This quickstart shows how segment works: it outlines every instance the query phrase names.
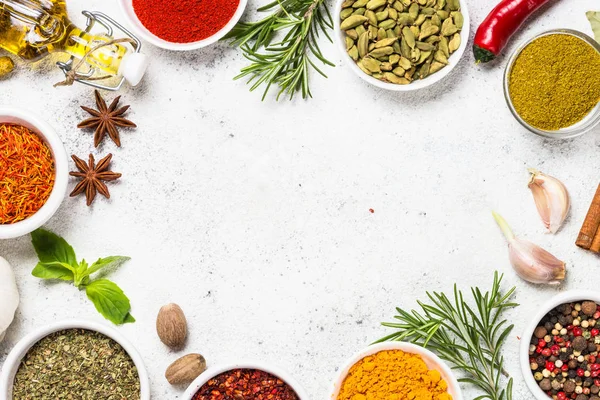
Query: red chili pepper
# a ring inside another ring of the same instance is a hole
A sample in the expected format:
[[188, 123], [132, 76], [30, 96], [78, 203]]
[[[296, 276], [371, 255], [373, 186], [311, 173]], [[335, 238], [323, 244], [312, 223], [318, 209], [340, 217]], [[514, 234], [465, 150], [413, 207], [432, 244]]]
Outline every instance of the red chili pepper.
[[530, 15], [551, 0], [502, 0], [492, 11], [479, 27], [474, 40], [474, 54], [477, 62], [489, 62], [499, 55], [508, 42], [511, 37], [521, 26]]

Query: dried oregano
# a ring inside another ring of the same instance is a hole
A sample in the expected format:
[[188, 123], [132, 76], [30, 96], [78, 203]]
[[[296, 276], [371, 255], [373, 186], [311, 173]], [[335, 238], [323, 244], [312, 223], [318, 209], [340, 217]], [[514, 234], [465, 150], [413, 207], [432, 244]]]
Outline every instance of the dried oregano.
[[23, 359], [14, 380], [13, 391], [13, 400], [46, 400], [50, 399], [105, 400], [140, 400], [140, 380], [135, 364], [123, 348], [113, 340], [100, 333], [81, 329], [70, 329], [54, 333], [44, 338], [32, 347]]

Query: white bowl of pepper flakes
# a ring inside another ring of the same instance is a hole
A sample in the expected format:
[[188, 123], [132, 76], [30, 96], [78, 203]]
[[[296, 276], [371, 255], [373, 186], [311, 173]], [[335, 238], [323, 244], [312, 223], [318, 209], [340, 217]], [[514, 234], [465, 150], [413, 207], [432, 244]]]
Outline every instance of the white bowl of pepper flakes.
[[[559, 307], [574, 304], [579, 304], [579, 311], [574, 307], [571, 308], [570, 313], [564, 315], [577, 319], [580, 313], [585, 314], [581, 307], [585, 301], [587, 304], [595, 303], [598, 310], [600, 305], [600, 292], [595, 291], [573, 290], [555, 296], [539, 308], [539, 312], [535, 315], [521, 337], [520, 352], [520, 360], [522, 373], [526, 383], [533, 396], [537, 400], [547, 400], [552, 398], [545, 391], [540, 388], [540, 382], [534, 378], [534, 372], [531, 368], [536, 367], [537, 361], [532, 362], [532, 357], [535, 358], [542, 353], [537, 353], [536, 349], [540, 346], [542, 351], [547, 348], [552, 352], [552, 343], [540, 344], [540, 340], [544, 340], [545, 343], [548, 338], [552, 342], [558, 337], [564, 337], [570, 335], [574, 328], [582, 324], [578, 322], [557, 326], [553, 326], [550, 330], [545, 327], [546, 332], [539, 332], [540, 324], [550, 312], [555, 310]], [[573, 389], [576, 396], [582, 395], [581, 399], [590, 400], [596, 400], [600, 394], [591, 393], [591, 386], [587, 386], [586, 394], [583, 392], [586, 387], [582, 384], [580, 393], [575, 392], [576, 384]], [[564, 364], [560, 357], [555, 361], [553, 361], [555, 367], [561, 369], [564, 365], [568, 367], [568, 363], [566, 359]], [[552, 386], [552, 374], [544, 373], [541, 378], [547, 378]], [[588, 326], [589, 322], [582, 330], [583, 335], [593, 327]], [[534, 357], [529, 355], [532, 344], [536, 348], [533, 349]], [[595, 317], [600, 315], [600, 310], [598, 314], [590, 316], [595, 320]], [[552, 332], [560, 326], [561, 331]], [[538, 365], [536, 370], [546, 368]], [[570, 372], [561, 370], [560, 375], [564, 372], [568, 374]], [[564, 399], [571, 398], [572, 392]], [[556, 391], [564, 391], [563, 386]], [[586, 378], [584, 370], [583, 382]], [[531, 343], [535, 337], [535, 344]], [[600, 391], [600, 384], [597, 389]], [[600, 329], [600, 324], [596, 327]], [[561, 323], [557, 320], [557, 324]], [[562, 331], [563, 327], [566, 331]], [[557, 367], [558, 360], [560, 362]]]
[[[422, 89], [435, 84], [448, 76], [461, 60], [467, 47], [470, 31], [470, 18], [466, 0], [424, 0], [416, 2], [409, 0], [337, 0], [333, 15], [336, 40], [344, 60], [353, 72], [368, 83], [383, 89], [394, 91], [412, 91]], [[407, 54], [404, 48], [404, 39], [407, 35], [412, 36], [410, 40], [410, 52], [416, 57], [412, 65], [408, 63]], [[358, 18], [364, 16], [362, 24], [346, 30], [348, 18]], [[375, 59], [380, 68], [369, 65], [370, 70], [361, 62], [366, 59], [372, 64]], [[388, 56], [374, 53], [394, 48]], [[430, 64], [421, 78], [421, 67], [426, 64]], [[361, 35], [366, 31], [368, 40], [361, 43]], [[394, 35], [398, 37], [398, 41], [389, 45], [384, 41], [392, 41]], [[390, 29], [384, 24], [395, 21], [395, 25]], [[432, 34], [435, 30], [431, 25], [440, 26], [439, 31]], [[436, 42], [435, 37], [446, 38]], [[423, 27], [432, 28], [425, 33]], [[399, 56], [399, 61], [390, 59]], [[403, 18], [412, 18], [404, 22]], [[442, 48], [441, 54], [435, 54]], [[430, 15], [433, 11], [437, 16]], [[444, 46], [439, 46], [443, 40]], [[375, 31], [380, 30], [379, 36]], [[346, 13], [353, 13], [348, 17]], [[398, 71], [399, 67], [405, 71]], [[449, 9], [448, 4], [453, 4]]]
[[[21, 339], [6, 358], [0, 377], [0, 400], [24, 400], [32, 397], [15, 394], [15, 385], [17, 381], [17, 375], [21, 372], [22, 378], [28, 375], [19, 369], [23, 368], [35, 369], [38, 361], [33, 354], [42, 342], [56, 339], [61, 347], [47, 349], [53, 358], [52, 362], [40, 359], [38, 366], [44, 378], [53, 373], [70, 373], [85, 384], [91, 385], [97, 382], [104, 385], [103, 389], [111, 390], [120, 396], [125, 396], [130, 400], [150, 400], [150, 389], [148, 375], [141, 357], [131, 343], [122, 335], [114, 329], [99, 323], [82, 320], [68, 320], [40, 328]], [[119, 366], [111, 373], [104, 364], [101, 376], [91, 376], [84, 371], [94, 371], [94, 367], [100, 357], [104, 357], [109, 364]], [[133, 390], [128, 386], [117, 384], [121, 382], [130, 382], [131, 379], [119, 380], [128, 370], [137, 375], [134, 396], [127, 395]], [[77, 395], [68, 387], [61, 388], [57, 380], [50, 387], [53, 391], [52, 398], [61, 395], [60, 390], [65, 389], [64, 395], [70, 394]], [[68, 363], [68, 358], [75, 354], [87, 362], [75, 362], [64, 370], [57, 365], [61, 362]], [[37, 398], [44, 398], [35, 385], [29, 387], [21, 381], [22, 388], [18, 389], [21, 393], [31, 389]], [[99, 338], [103, 347], [94, 350], [95, 338]], [[71, 331], [78, 340], [70, 340]], [[70, 384], [81, 383], [71, 380]], [[83, 365], [89, 362], [89, 366]]]
[[203, 396], [203, 391], [209, 392], [222, 391], [224, 395], [234, 396], [227, 391], [235, 392], [244, 399], [249, 398], [243, 391], [248, 390], [252, 393], [260, 394], [262, 390], [267, 390], [271, 393], [276, 390], [278, 400], [309, 400], [308, 395], [300, 384], [289, 374], [280, 368], [260, 362], [249, 361], [221, 365], [209, 368], [191, 383], [181, 399], [188, 400], [204, 400], [211, 397]]

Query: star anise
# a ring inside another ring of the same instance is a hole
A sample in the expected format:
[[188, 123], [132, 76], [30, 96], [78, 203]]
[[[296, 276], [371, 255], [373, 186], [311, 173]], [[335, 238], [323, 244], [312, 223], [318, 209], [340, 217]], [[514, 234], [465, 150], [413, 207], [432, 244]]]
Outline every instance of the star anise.
[[117, 127], [138, 127], [134, 123], [121, 116], [131, 107], [127, 105], [117, 109], [118, 104], [121, 96], [116, 97], [108, 107], [105, 101], [100, 94], [98, 90], [95, 90], [95, 97], [98, 110], [96, 110], [83, 106], [80, 107], [94, 117], [86, 119], [77, 125], [78, 128], [95, 128], [94, 141], [94, 146], [97, 147], [102, 141], [107, 133], [114, 142], [119, 148], [121, 146], [120, 137]]
[[81, 178], [81, 180], [76, 186], [69, 196], [73, 197], [85, 192], [87, 200], [87, 205], [90, 206], [94, 200], [97, 192], [99, 192], [107, 198], [110, 198], [109, 190], [103, 181], [113, 181], [120, 178], [122, 174], [109, 171], [107, 171], [112, 158], [112, 153], [103, 158], [95, 166], [95, 160], [92, 154], [90, 154], [88, 163], [74, 155], [71, 156], [80, 172], [70, 172], [71, 176]]

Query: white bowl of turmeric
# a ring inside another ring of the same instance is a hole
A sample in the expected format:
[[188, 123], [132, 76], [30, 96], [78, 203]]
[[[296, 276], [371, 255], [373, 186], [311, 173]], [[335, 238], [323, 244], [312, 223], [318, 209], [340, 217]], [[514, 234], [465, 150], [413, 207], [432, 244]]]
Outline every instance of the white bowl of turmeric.
[[413, 344], [402, 342], [387, 342], [370, 346], [354, 355], [339, 372], [329, 399], [333, 400], [382, 399], [397, 400], [426, 398], [436, 400], [464, 400], [457, 380], [448, 366], [438, 357], [430, 351], [424, 348]]

